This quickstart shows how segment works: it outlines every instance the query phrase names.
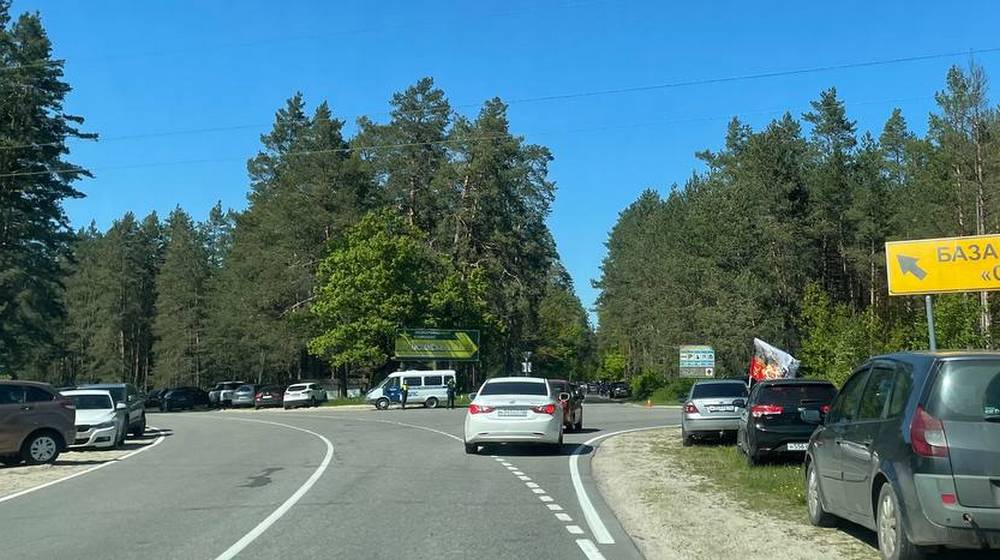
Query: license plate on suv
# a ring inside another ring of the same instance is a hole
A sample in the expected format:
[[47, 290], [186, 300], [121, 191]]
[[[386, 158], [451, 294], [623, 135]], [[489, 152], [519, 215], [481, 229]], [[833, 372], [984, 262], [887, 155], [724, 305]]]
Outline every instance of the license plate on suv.
[[786, 444], [786, 449], [789, 451], [806, 451], [807, 449], [808, 443], [804, 442], [799, 443], [790, 443]]
[[527, 411], [520, 409], [500, 409], [496, 411], [498, 417], [527, 417]]

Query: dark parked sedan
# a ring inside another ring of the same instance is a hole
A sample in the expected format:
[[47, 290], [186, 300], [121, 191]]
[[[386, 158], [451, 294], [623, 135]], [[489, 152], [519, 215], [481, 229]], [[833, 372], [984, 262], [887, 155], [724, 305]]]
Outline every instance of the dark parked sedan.
[[800, 379], [781, 379], [757, 382], [751, 390], [745, 407], [741, 410], [737, 433], [737, 445], [746, 457], [748, 464], [754, 465], [770, 456], [783, 455], [804, 456], [811, 435], [830, 408], [831, 403], [836, 395], [836, 388], [827, 381]]
[[805, 462], [807, 503], [810, 519], [815, 525], [830, 526], [837, 515], [876, 531], [883, 559], [906, 560], [922, 557], [923, 547], [1000, 548], [1000, 353], [935, 353], [899, 353], [873, 358], [856, 370], [848, 380], [823, 423], [811, 438]]
[[164, 388], [162, 389], [156, 389], [151, 391], [146, 394], [145, 401], [145, 408], [159, 408], [161, 398], [169, 389]]
[[200, 406], [209, 406], [208, 394], [203, 390], [193, 387], [181, 387], [167, 391], [160, 400], [160, 407], [161, 412], [168, 412], [176, 410], [190, 410]]
[[266, 385], [259, 389], [254, 397], [254, 407], [257, 409], [269, 407], [280, 407], [283, 403], [283, 398], [286, 387], [282, 385]]

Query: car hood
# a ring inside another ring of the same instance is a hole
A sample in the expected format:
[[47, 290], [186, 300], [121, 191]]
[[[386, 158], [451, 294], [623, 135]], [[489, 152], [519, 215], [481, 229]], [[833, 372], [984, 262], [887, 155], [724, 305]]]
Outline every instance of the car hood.
[[114, 419], [116, 415], [115, 411], [105, 409], [87, 410], [78, 410], [76, 412], [76, 419], [75, 421], [77, 425], [94, 424], [105, 422]]

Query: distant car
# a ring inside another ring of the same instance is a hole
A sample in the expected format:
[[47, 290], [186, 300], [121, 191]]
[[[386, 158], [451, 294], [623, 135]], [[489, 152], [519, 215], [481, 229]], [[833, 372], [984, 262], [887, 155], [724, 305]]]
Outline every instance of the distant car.
[[24, 462], [31, 464], [53, 463], [76, 437], [75, 408], [72, 401], [60, 395], [49, 384], [23, 381], [0, 381], [0, 463], [13, 464]]
[[246, 383], [243, 381], [224, 381], [216, 384], [212, 390], [208, 392], [209, 400], [211, 405], [225, 408], [232, 405], [232, 393], [238, 388]]
[[610, 386], [608, 392], [610, 398], [619, 398], [617, 399], [627, 398], [631, 396], [631, 391], [627, 384], [622, 382], [618, 382], [620, 383], [615, 383]]
[[95, 384], [79, 385], [77, 389], [97, 389], [109, 391], [116, 403], [126, 404], [128, 420], [128, 432], [134, 436], [139, 437], [144, 434], [146, 427], [145, 400], [136, 387], [130, 383], [109, 383], [105, 384]]
[[147, 393], [145, 399], [145, 408], [149, 409], [152, 408], [159, 408], [160, 400], [162, 397], [169, 389], [165, 388], [155, 389]]
[[826, 381], [802, 379], [776, 379], [756, 383], [750, 393], [746, 407], [742, 410], [737, 438], [737, 446], [743, 453], [749, 465], [754, 465], [770, 456], [783, 455], [804, 456], [810, 437], [820, 420], [826, 415], [837, 392], [835, 386]]
[[480, 445], [503, 443], [535, 443], [547, 445], [557, 451], [563, 445], [563, 415], [557, 398], [546, 379], [530, 377], [498, 377], [489, 379], [484, 383], [468, 408], [464, 424], [464, 445], [466, 454], [475, 454]]
[[68, 446], [72, 448], [110, 448], [119, 447], [125, 443], [127, 428], [127, 409], [124, 403], [116, 403], [108, 390], [93, 389], [63, 390], [62, 395], [72, 401], [76, 409], [75, 423], [76, 427], [75, 441]]
[[[575, 431], [582, 431], [583, 427], [583, 404], [584, 396], [579, 388], [565, 380], [557, 379], [551, 379], [548, 381], [553, 394], [560, 400], [563, 413], [564, 423], [564, 431], [574, 430]], [[561, 397], [567, 396], [565, 400]]]
[[283, 398], [286, 387], [281, 385], [265, 385], [258, 389], [254, 397], [254, 407], [257, 409], [269, 407], [279, 407], [283, 405]]
[[324, 388], [318, 384], [310, 382], [291, 385], [285, 390], [282, 403], [283, 408], [287, 410], [291, 408], [302, 406], [317, 406], [326, 400], [326, 392]]
[[692, 386], [684, 403], [681, 418], [681, 435], [683, 445], [690, 446], [695, 438], [718, 437], [722, 438], [735, 436], [739, 427], [741, 411], [745, 409], [748, 390], [745, 382], [741, 380], [701, 380]]
[[191, 410], [199, 406], [209, 406], [208, 394], [200, 389], [193, 387], [179, 387], [168, 391], [161, 397], [160, 408], [160, 412], [168, 412], [178, 410]]
[[896, 560], [914, 560], [930, 548], [1000, 549], [1000, 353], [972, 352], [906, 352], [872, 358], [853, 372], [810, 441], [805, 460], [806, 504], [813, 525], [832, 526], [839, 516], [876, 531], [881, 558]]
[[251, 407], [255, 406], [255, 396], [256, 394], [255, 385], [249, 384], [244, 384], [233, 391], [231, 399], [231, 407]]

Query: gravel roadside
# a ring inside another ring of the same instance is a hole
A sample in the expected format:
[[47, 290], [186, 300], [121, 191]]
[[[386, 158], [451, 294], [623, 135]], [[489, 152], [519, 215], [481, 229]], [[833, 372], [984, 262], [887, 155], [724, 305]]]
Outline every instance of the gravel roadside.
[[685, 472], [676, 460], [671, 460], [671, 452], [681, 451], [679, 431], [673, 428], [632, 433], [614, 437], [601, 444], [592, 462], [593, 473], [601, 493], [642, 552], [649, 560], [734, 558], [772, 560], [776, 554], [787, 560], [866, 560], [878, 558], [877, 550], [837, 529], [819, 529], [804, 523], [776, 519], [748, 508], [721, 489], [705, 490], [706, 480], [702, 477]]

